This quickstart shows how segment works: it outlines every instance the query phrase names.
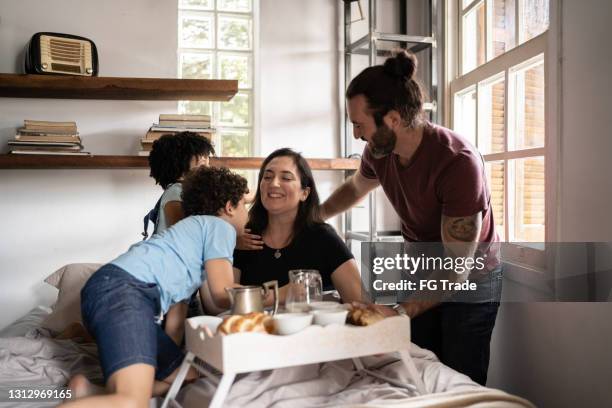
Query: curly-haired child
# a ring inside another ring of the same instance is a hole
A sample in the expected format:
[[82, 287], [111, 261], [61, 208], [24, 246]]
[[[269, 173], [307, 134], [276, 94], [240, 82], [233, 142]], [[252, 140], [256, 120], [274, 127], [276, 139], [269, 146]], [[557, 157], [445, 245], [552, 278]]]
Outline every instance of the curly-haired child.
[[[232, 265], [236, 236], [242, 232], [248, 217], [244, 197], [248, 190], [246, 179], [224, 168], [200, 167], [187, 175], [183, 182], [182, 199], [186, 217], [164, 232], [134, 245], [125, 253], [99, 269], [87, 282], [81, 293], [81, 306], [84, 325], [95, 339], [106, 384], [105, 390], [91, 384], [82, 376], [73, 377], [69, 385], [78, 400], [66, 403], [65, 407], [146, 407], [152, 395], [160, 395], [166, 392], [177, 373], [184, 356], [182, 350], [157, 324], [156, 319], [173, 305], [187, 298], [207, 279], [214, 302], [221, 307], [229, 307], [229, 300], [224, 288], [239, 286], [234, 283]], [[195, 371], [190, 371], [188, 378], [197, 378]]]
[[175, 134], [164, 135], [154, 142], [148, 158], [150, 169], [150, 176], [163, 188], [164, 192], [153, 210], [145, 217], [143, 237], [148, 237], [147, 229], [149, 220], [155, 224], [153, 234], [160, 233], [183, 218], [184, 214], [181, 204], [182, 180], [187, 172], [196, 167], [208, 165], [210, 156], [215, 154], [214, 147], [208, 139], [192, 132], [185, 131]]

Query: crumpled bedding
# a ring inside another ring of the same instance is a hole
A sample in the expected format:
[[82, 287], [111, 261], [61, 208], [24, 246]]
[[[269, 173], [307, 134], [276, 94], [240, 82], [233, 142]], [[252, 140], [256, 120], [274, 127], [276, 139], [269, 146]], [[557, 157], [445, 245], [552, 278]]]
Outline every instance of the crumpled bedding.
[[[340, 361], [244, 374], [237, 377], [225, 402], [226, 407], [272, 407], [276, 408], [323, 407], [386, 407], [391, 406], [445, 408], [452, 407], [491, 407], [508, 408], [533, 407], [529, 402], [503, 392], [482, 387], [463, 375], [439, 362], [435, 355], [429, 351], [413, 345], [411, 355], [428, 391], [433, 394], [418, 397], [413, 389], [401, 388], [367, 375], [355, 373], [351, 360]], [[63, 386], [74, 374], [81, 373], [97, 384], [102, 382], [102, 374], [99, 366], [95, 344], [49, 338], [49, 332], [40, 328], [40, 323], [49, 312], [48, 308], [38, 308], [0, 332], [0, 387], [14, 385], [52, 385]], [[394, 354], [363, 358], [362, 362], [368, 368], [405, 384], [410, 383], [406, 370]], [[207, 406], [214, 392], [214, 387], [209, 380], [203, 378], [184, 387], [179, 393], [177, 399], [186, 408]], [[0, 407], [15, 407], [22, 408], [56, 406], [58, 402], [44, 403], [14, 403], [0, 402]], [[151, 399], [151, 407], [160, 406], [162, 399]]]
[[[479, 385], [466, 376], [459, 373], [439, 362], [433, 353], [413, 345], [411, 355], [429, 393], [424, 396], [418, 396], [413, 386], [409, 389], [397, 387], [366, 374], [358, 374], [354, 371], [352, 362], [348, 360], [252, 373], [237, 377], [225, 401], [225, 407], [268, 407], [279, 408], [320, 407], [384, 407], [388, 406], [415, 407], [493, 407], [508, 408], [533, 407], [529, 402], [498, 390], [489, 389]], [[411, 384], [408, 374], [398, 357], [392, 354], [382, 356], [361, 358], [365, 367], [404, 384]], [[181, 389], [177, 399], [185, 408], [207, 406], [213, 395], [214, 387], [211, 382], [205, 379], [201, 379]]]

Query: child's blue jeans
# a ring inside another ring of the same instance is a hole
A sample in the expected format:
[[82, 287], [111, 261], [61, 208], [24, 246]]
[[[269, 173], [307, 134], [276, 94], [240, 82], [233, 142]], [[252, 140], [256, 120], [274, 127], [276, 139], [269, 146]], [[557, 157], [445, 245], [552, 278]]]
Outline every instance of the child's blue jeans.
[[102, 370], [106, 381], [118, 370], [133, 364], [144, 363], [156, 368], [155, 379], [160, 380], [167, 378], [182, 362], [184, 355], [181, 350], [156, 322], [156, 318], [160, 315], [160, 294], [156, 284], [143, 282], [135, 278], [123, 269], [111, 264], [106, 264], [93, 274], [81, 291], [81, 307], [84, 325], [96, 340]]

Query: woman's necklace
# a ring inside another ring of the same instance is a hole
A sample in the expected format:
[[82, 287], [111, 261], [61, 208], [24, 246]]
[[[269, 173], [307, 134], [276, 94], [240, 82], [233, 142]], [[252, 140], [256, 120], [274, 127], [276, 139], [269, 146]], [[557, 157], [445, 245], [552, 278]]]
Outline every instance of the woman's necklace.
[[[291, 234], [285, 242], [284, 245], [279, 245], [283, 248], [278, 248], [275, 250], [273, 255], [275, 259], [279, 259], [282, 255], [281, 249], [283, 249], [291, 242], [292, 238], [293, 235]], [[273, 247], [272, 249], [274, 249]]]

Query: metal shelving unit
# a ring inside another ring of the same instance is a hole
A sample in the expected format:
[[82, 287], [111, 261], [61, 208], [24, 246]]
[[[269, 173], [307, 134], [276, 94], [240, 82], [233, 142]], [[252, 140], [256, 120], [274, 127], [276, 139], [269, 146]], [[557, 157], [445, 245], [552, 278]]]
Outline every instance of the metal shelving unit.
[[[385, 43], [398, 43], [399, 47], [410, 50], [417, 55], [420, 67], [427, 66], [426, 76], [430, 83], [422, 84], [429, 99], [423, 108], [429, 113], [431, 122], [438, 123], [442, 116], [440, 110], [442, 94], [439, 90], [439, 77], [441, 56], [441, 51], [439, 47], [439, 39], [443, 38], [438, 22], [438, 16], [439, 0], [424, 0], [429, 18], [427, 22], [429, 36], [413, 35], [409, 33], [408, 14], [409, 2], [415, 0], [394, 0], [399, 2], [399, 33], [387, 33], [379, 31], [377, 27], [378, 5], [378, 0], [344, 0], [344, 90], [346, 90], [352, 78], [352, 58], [357, 55], [364, 55], [368, 57], [368, 66], [377, 65], [377, 57], [386, 57], [391, 55], [389, 48], [379, 46]], [[344, 212], [344, 226], [345, 238], [350, 248], [351, 240], [362, 241], [402, 241], [401, 235], [394, 231], [378, 231], [376, 200], [376, 190], [368, 196], [369, 210], [368, 230], [364, 232], [353, 231], [353, 221], [351, 211]], [[351, 12], [353, 3], [357, 3], [361, 12], [363, 2], [367, 3], [367, 33], [356, 40], [352, 42], [352, 31]], [[359, 153], [351, 151], [352, 133], [345, 106], [344, 136], [341, 145], [342, 157], [352, 157]], [[424, 62], [420, 54], [427, 50], [428, 57]]]

